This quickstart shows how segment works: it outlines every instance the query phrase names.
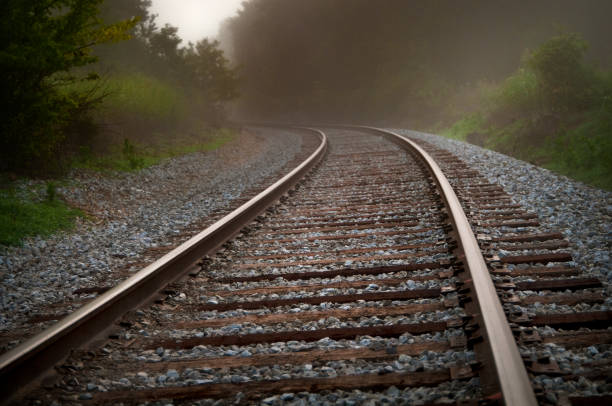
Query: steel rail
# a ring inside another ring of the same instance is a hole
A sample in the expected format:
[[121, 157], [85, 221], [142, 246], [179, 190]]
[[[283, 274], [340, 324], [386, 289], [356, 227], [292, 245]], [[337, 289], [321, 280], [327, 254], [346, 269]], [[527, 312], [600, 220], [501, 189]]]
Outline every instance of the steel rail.
[[182, 276], [204, 256], [212, 254], [224, 243], [237, 234], [240, 230], [285, 193], [322, 159], [327, 149], [327, 137], [322, 131], [301, 127], [293, 127], [294, 130], [305, 131], [316, 134], [322, 141], [315, 151], [297, 167], [249, 201], [153, 263], [43, 331], [4, 354], [0, 358], [0, 403], [7, 402], [21, 389], [68, 355], [72, 349], [86, 344], [106, 330], [120, 317], [128, 311], [147, 302], [163, 287]]
[[527, 372], [506, 317], [475, 236], [455, 192], [443, 172], [433, 158], [416, 143], [396, 133], [377, 128], [360, 126], [347, 128], [365, 130], [385, 136], [405, 148], [411, 149], [421, 156], [439, 188], [450, 218], [458, 235], [458, 243], [465, 255], [465, 265], [470, 274], [472, 281], [487, 338], [505, 405], [510, 406], [525, 406], [538, 404]]

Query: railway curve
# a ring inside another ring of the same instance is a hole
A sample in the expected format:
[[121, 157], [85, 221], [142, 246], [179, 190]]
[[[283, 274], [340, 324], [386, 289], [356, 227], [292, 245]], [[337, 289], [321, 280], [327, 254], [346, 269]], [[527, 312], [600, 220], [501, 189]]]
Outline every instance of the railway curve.
[[[33, 366], [43, 361], [46, 368], [56, 364], [54, 376], [18, 395], [16, 402], [30, 404], [164, 404], [167, 400], [186, 404], [245, 403], [283, 404], [392, 402], [410, 404], [437, 403], [526, 405], [559, 401], [574, 404], [610, 401], [605, 382], [600, 394], [550, 398], [542, 387], [542, 377], [603, 382], [611, 367], [604, 361], [572, 376], [542, 352], [551, 344], [583, 348], [610, 344], [610, 312], [594, 307], [576, 315], [534, 315], [529, 307], [539, 300], [560, 305], [601, 303], [606, 298], [601, 280], [581, 276], [572, 266], [561, 234], [539, 232], [536, 218], [520, 210], [503, 191], [448, 153], [389, 131], [368, 127], [338, 127], [315, 131], [323, 142], [308, 160], [252, 201], [66, 319], [0, 358], [2, 393], [11, 393], [31, 380]], [[94, 308], [103, 316], [67, 342], [60, 340]], [[105, 330], [105, 338], [94, 345], [82, 345]], [[106, 304], [115, 301], [117, 310], [104, 314]], [[541, 326], [557, 328], [554, 334], [544, 333]], [[531, 292], [544, 292], [543, 298]]]

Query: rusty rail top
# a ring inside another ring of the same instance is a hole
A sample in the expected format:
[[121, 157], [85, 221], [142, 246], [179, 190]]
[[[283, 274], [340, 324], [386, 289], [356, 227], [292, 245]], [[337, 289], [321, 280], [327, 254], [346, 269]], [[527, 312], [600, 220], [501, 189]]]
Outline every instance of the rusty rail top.
[[440, 190], [451, 220], [458, 235], [460, 245], [465, 253], [465, 264], [471, 276], [475, 293], [478, 299], [478, 304], [494, 362], [505, 405], [510, 406], [516, 406], [537, 405], [537, 401], [525, 367], [506, 317], [475, 236], [454, 190], [438, 165], [430, 155], [414, 142], [396, 133], [372, 127], [351, 127], [355, 129], [359, 128], [384, 135], [392, 139], [399, 144], [415, 151], [422, 157]]
[[103, 333], [120, 317], [128, 311], [146, 302], [162, 288], [186, 273], [190, 267], [206, 255], [213, 253], [224, 243], [234, 236], [247, 224], [284, 194], [321, 160], [327, 150], [327, 136], [321, 131], [303, 127], [294, 127], [290, 129], [317, 134], [321, 141], [317, 149], [300, 165], [246, 203], [159, 259], [48, 328], [9, 351], [0, 356], [0, 403], [8, 401], [21, 389], [68, 355], [72, 349], [85, 344]]
[[[147, 302], [162, 288], [182, 276], [203, 257], [214, 252], [287, 191], [305, 174], [323, 158], [327, 148], [327, 137], [322, 131], [301, 127], [291, 127], [295, 130], [317, 134], [321, 141], [317, 149], [303, 163], [245, 204], [126, 280], [93, 300], [47, 329], [6, 353], [0, 356], [0, 403], [9, 401], [21, 389], [67, 356], [73, 348], [81, 346], [103, 334], [120, 317], [128, 311]], [[465, 255], [465, 264], [472, 280], [473, 288], [480, 311], [484, 329], [505, 404], [509, 406], [537, 405], [537, 401], [526, 370], [478, 244], [455, 192], [437, 163], [416, 143], [396, 133], [372, 127], [342, 126], [328, 126], [333, 127], [365, 131], [387, 137], [404, 148], [412, 150], [420, 156], [435, 180], [458, 238], [458, 242]], [[289, 128], [291, 126], [262, 125], [261, 127]]]

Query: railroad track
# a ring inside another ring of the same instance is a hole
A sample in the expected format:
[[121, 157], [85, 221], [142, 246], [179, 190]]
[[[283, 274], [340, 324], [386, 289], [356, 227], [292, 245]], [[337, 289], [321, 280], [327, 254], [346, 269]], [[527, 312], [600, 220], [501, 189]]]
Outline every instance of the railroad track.
[[[321, 145], [295, 173], [284, 178], [283, 190], [270, 189], [251, 201], [116, 288], [111, 289], [58, 324], [0, 358], [2, 391], [19, 404], [166, 404], [169, 399], [175, 403], [358, 404], [369, 402], [485, 404], [607, 404], [610, 400], [610, 316], [604, 284], [573, 266], [563, 235], [544, 228], [502, 191], [448, 152], [374, 129], [334, 128], [320, 133]], [[57, 363], [54, 374], [32, 385], [33, 371]], [[253, 222], [254, 218], [304, 176], [297, 187]], [[588, 351], [602, 354], [597, 362], [581, 362], [580, 354]]]

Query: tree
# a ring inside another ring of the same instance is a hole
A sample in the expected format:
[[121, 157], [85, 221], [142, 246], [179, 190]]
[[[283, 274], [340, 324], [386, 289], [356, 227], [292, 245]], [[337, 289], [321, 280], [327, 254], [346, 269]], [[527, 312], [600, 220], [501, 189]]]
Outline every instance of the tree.
[[4, 0], [0, 4], [0, 17], [3, 23], [0, 27], [0, 68], [4, 75], [0, 89], [0, 103], [2, 110], [0, 121], [0, 145], [1, 169], [19, 172], [34, 173], [48, 169], [50, 163], [57, 163], [57, 153], [66, 137], [64, 131], [73, 118], [90, 101], [83, 93], [59, 91], [58, 86], [96, 78], [95, 74], [77, 74], [75, 69], [82, 68], [96, 61], [97, 57], [92, 54], [92, 47], [97, 44], [125, 39], [128, 31], [135, 25], [135, 19], [108, 25], [103, 24], [98, 17], [98, 9], [103, 0], [40, 0], [36, 1]]
[[151, 5], [151, 0], [104, 0], [104, 1], [100, 8], [100, 18], [106, 23], [114, 23], [127, 20], [136, 17], [141, 21], [146, 21], [149, 16], [148, 9]]
[[591, 90], [591, 82], [592, 76], [584, 62], [584, 56], [589, 44], [577, 33], [566, 33], [554, 37], [543, 44], [528, 56], [527, 65], [536, 75], [538, 87], [545, 108], [554, 113], [565, 113], [575, 107], [580, 108], [588, 100]]
[[225, 118], [224, 103], [238, 97], [239, 80], [236, 70], [229, 67], [229, 63], [220, 49], [218, 41], [211, 41], [204, 39], [195, 44], [189, 43], [188, 47], [182, 50], [182, 58], [184, 62], [182, 78], [182, 84], [189, 92], [196, 103], [197, 114], [211, 125], [216, 126], [221, 125]]
[[193, 76], [192, 81], [198, 89], [210, 102], [215, 103], [223, 102], [231, 100], [238, 96], [238, 80], [236, 71], [228, 67], [229, 63], [220, 49], [218, 41], [210, 41], [203, 39], [195, 45], [191, 44], [186, 50], [184, 56], [186, 65]]

